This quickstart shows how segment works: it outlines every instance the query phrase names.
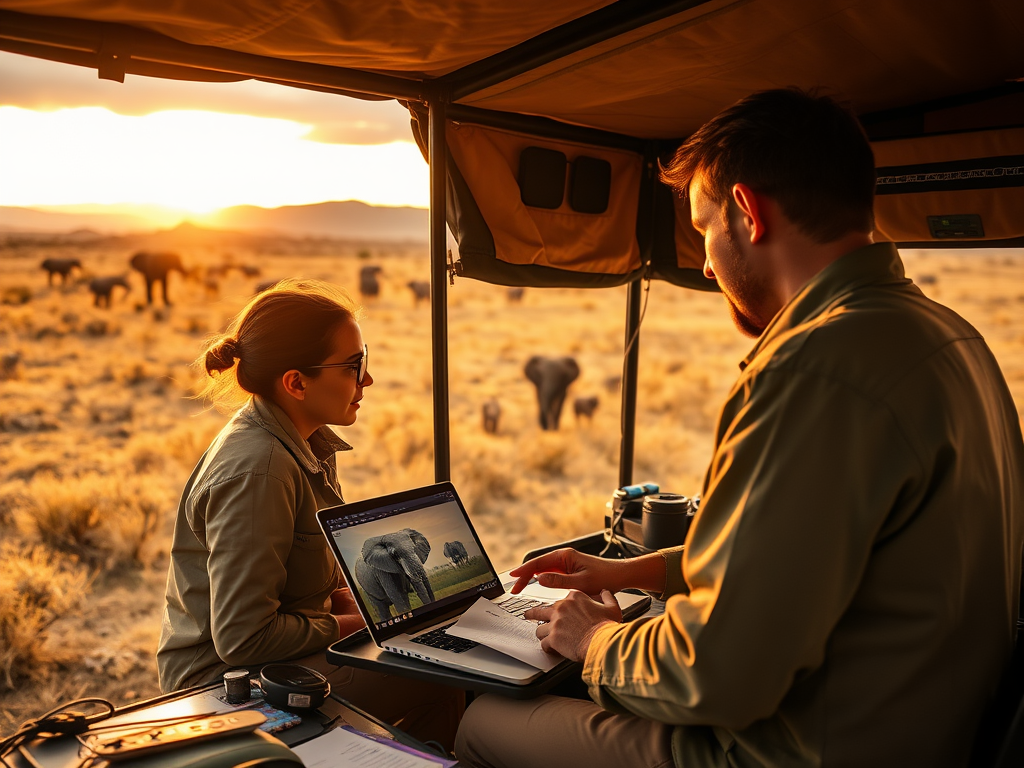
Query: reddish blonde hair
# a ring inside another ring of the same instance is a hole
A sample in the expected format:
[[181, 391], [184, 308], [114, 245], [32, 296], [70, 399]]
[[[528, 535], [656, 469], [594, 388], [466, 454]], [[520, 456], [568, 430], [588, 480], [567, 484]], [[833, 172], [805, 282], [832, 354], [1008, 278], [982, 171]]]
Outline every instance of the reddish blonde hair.
[[227, 409], [236, 407], [253, 395], [271, 398], [275, 381], [289, 370], [296, 369], [315, 377], [320, 371], [303, 369], [320, 364], [332, 353], [331, 340], [336, 331], [344, 322], [357, 322], [362, 310], [343, 288], [318, 280], [292, 278], [281, 281], [254, 297], [233, 320], [225, 333], [207, 341], [195, 364], [207, 374], [198, 396], [208, 399], [218, 408]]

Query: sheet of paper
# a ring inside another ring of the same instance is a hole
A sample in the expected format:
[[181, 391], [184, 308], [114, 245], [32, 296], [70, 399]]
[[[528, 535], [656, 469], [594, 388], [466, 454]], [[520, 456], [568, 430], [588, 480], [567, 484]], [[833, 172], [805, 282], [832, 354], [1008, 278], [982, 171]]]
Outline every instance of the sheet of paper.
[[508, 613], [487, 599], [482, 597], [462, 615], [457, 623], [446, 630], [448, 634], [475, 641], [544, 671], [549, 670], [565, 659], [559, 655], [545, 652], [541, 647], [541, 642], [536, 636], [536, 624]]
[[364, 766], [376, 768], [437, 768], [454, 763], [440, 759], [431, 760], [399, 750], [391, 746], [341, 728], [336, 728], [326, 734], [293, 748], [307, 768], [360, 768]]

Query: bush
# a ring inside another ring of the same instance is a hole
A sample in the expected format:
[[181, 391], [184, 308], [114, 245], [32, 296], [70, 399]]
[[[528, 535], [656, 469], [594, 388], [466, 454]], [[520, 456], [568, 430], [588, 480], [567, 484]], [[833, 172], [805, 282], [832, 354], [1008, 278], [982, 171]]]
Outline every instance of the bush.
[[59, 559], [40, 547], [25, 548], [6, 543], [0, 546], [0, 685], [8, 689], [14, 689], [19, 679], [44, 679], [51, 665], [67, 660], [45, 646], [46, 630], [57, 619], [80, 603], [90, 588], [90, 579], [82, 569]]
[[171, 511], [173, 503], [155, 476], [92, 474], [58, 481], [51, 473], [35, 476], [29, 487], [23, 513], [25, 524], [50, 549], [71, 553], [94, 567], [110, 569], [145, 565], [148, 560], [146, 547], [158, 529], [164, 514]]
[[14, 306], [27, 304], [32, 300], [32, 290], [26, 286], [19, 285], [5, 287], [0, 295], [0, 303]]

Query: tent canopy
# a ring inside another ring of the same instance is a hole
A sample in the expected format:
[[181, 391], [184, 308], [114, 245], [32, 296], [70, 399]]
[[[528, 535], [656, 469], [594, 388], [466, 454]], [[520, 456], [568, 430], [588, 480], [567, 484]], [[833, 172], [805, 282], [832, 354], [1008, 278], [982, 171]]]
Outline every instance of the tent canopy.
[[[311, 0], [246, 0], [230, 3], [187, 0], [158, 4], [143, 0], [0, 0], [0, 8], [29, 15], [18, 20], [10, 13], [0, 19], [1, 45], [11, 51], [17, 43], [45, 43], [57, 56], [62, 45], [99, 55], [104, 40], [142, 62], [189, 64], [216, 71], [215, 53], [224, 51], [388, 76], [396, 81], [390, 95], [409, 96], [419, 83], [448, 86], [454, 103], [519, 114], [539, 115], [561, 122], [644, 138], [683, 138], [719, 110], [756, 89], [784, 86], [829, 86], [862, 115], [981, 91], [1024, 79], [1024, 17], [1018, 0], [693, 0], [682, 2], [615, 2], [526, 0], [512, 4], [465, 0], [455, 3], [418, 0], [330, 3]], [[130, 34], [133, 29], [151, 31], [166, 39], [211, 49], [203, 61], [183, 47], [150, 50], [159, 39]], [[56, 23], [60, 18], [111, 23], [109, 27]], [[52, 40], [39, 40], [50, 20]]]

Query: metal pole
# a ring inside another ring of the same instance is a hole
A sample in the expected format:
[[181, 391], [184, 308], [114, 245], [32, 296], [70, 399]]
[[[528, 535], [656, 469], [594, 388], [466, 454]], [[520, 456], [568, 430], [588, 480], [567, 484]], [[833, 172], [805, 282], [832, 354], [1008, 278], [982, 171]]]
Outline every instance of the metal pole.
[[429, 228], [431, 271], [431, 315], [433, 418], [435, 469], [435, 483], [451, 479], [450, 459], [447, 299], [447, 251], [446, 218], [447, 150], [445, 134], [446, 122], [446, 102], [443, 94], [434, 93], [428, 101], [428, 140], [430, 197]]
[[634, 453], [639, 349], [640, 340], [638, 332], [640, 317], [641, 295], [641, 280], [637, 279], [628, 285], [626, 312], [625, 345], [633, 341], [624, 359], [622, 385], [620, 463], [619, 464], [619, 487], [632, 484]]

